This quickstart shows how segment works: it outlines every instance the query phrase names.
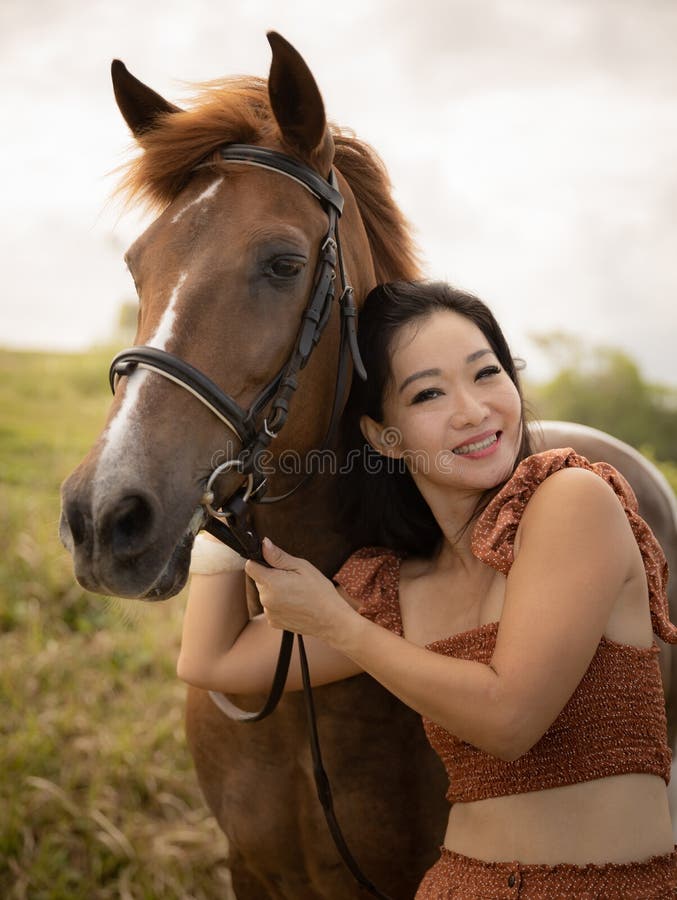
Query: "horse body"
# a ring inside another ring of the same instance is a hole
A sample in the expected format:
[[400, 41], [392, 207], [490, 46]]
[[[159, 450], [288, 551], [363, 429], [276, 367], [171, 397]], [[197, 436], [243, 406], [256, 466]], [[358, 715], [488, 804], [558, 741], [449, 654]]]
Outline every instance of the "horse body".
[[[187, 695], [186, 734], [203, 795], [230, 843], [229, 865], [236, 897], [246, 900], [320, 900], [351, 900], [360, 895], [352, 876], [340, 861], [317, 797], [302, 694], [285, 694], [273, 716], [253, 725], [234, 723], [219, 710], [205, 692], [191, 687]], [[364, 874], [390, 897], [404, 900], [412, 897], [425, 869], [434, 863], [447, 821], [446, 774], [428, 744], [418, 716], [366, 675], [313, 689], [324, 762], [331, 784], [337, 817], [348, 844]], [[313, 560], [324, 572], [333, 573], [347, 555], [344, 542], [333, 533], [327, 482], [319, 479], [300, 497], [289, 497], [286, 522], [274, 521], [277, 511], [267, 510], [269, 523], [256, 521], [259, 529], [284, 546], [294, 546], [299, 555]], [[259, 709], [264, 697], [233, 697], [242, 708]]]
[[[376, 281], [417, 277], [418, 269], [404, 220], [391, 197], [386, 174], [376, 156], [357, 140], [327, 128], [320, 94], [303, 60], [280, 36], [270, 35], [273, 59], [268, 83], [239, 79], [208, 91], [194, 109], [181, 111], [131, 76], [120, 62], [112, 67], [117, 102], [144, 153], [131, 166], [126, 183], [130, 196], [150, 198], [162, 213], [125, 255], [141, 300], [136, 343], [171, 352], [206, 374], [245, 409], [289, 356], [309, 294], [326, 224], [326, 212], [304, 188], [277, 173], [220, 161], [217, 148], [228, 143], [252, 143], [293, 156], [325, 177], [333, 164], [344, 201], [340, 244], [358, 305]], [[106, 427], [91, 451], [63, 486], [62, 540], [73, 552], [77, 579], [90, 590], [158, 600], [176, 593], [185, 583], [193, 535], [202, 520], [201, 499], [214, 462], [235, 456], [241, 448], [238, 438], [187, 393], [152, 372], [136, 370], [119, 382]], [[229, 722], [203, 691], [189, 691], [186, 730], [205, 797], [229, 839], [234, 887], [241, 898], [353, 898], [357, 892], [331, 841], [316, 797], [301, 697], [285, 696], [273, 718], [253, 726]], [[418, 719], [371, 679], [361, 676], [317, 691], [318, 726], [335, 796], [336, 811], [349, 845], [368, 876], [395, 898], [410, 897], [442, 837], [446, 816], [443, 770], [426, 742]], [[256, 530], [332, 575], [348, 553], [348, 541], [332, 525], [331, 476], [317, 477], [282, 503], [254, 508]], [[302, 371], [285, 426], [273, 444], [275, 460], [292, 451], [297, 459], [320, 445], [328, 427], [338, 359], [338, 310], [334, 308], [317, 348]], [[277, 469], [270, 478], [269, 495], [285, 494], [302, 476]], [[228, 473], [214, 482], [216, 508], [240, 485], [240, 476]], [[257, 704], [252, 697], [237, 698], [241, 706]]]
[[[340, 861], [323, 818], [314, 785], [301, 695], [286, 695], [272, 718], [257, 724], [255, 735], [247, 727], [230, 724], [204, 693], [190, 689], [187, 708], [187, 734], [199, 781], [208, 803], [230, 843], [229, 863], [236, 897], [248, 900], [271, 898], [349, 900], [361, 895], [352, 877]], [[418, 717], [391, 697], [375, 681], [363, 676], [314, 690], [325, 766], [330, 777], [337, 817], [348, 843], [363, 872], [389, 897], [411, 899], [425, 869], [435, 860], [449, 809], [443, 798], [446, 787], [444, 772], [425, 740]]]
[[[269, 81], [235, 80], [207, 92], [195, 109], [179, 110], [129, 74], [120, 62], [113, 67], [117, 103], [144, 153], [130, 166], [126, 186], [131, 197], [151, 199], [163, 212], [126, 254], [141, 299], [136, 343], [169, 350], [205, 373], [245, 409], [288, 357], [309, 293], [327, 218], [322, 206], [300, 186], [274, 172], [219, 162], [217, 148], [226, 143], [253, 143], [294, 156], [325, 177], [333, 163], [345, 201], [340, 236], [358, 307], [374, 283], [419, 275], [406, 224], [393, 201], [385, 172], [371, 151], [355, 139], [327, 127], [321, 97], [304, 61], [281, 37], [270, 34], [273, 57]], [[175, 594], [185, 583], [194, 533], [204, 521], [202, 495], [215, 460], [233, 457], [241, 448], [238, 438], [187, 393], [154, 373], [138, 370], [121, 380], [103, 433], [63, 487], [62, 541], [73, 553], [77, 578], [90, 591], [158, 600]], [[273, 717], [251, 726], [226, 719], [204, 691], [188, 691], [187, 734], [203, 793], [229, 840], [234, 889], [241, 899], [348, 900], [359, 893], [333, 846], [316, 797], [301, 696], [286, 694]], [[446, 825], [445, 773], [426, 741], [418, 717], [365, 675], [316, 690], [318, 726], [339, 820], [351, 849], [368, 877], [395, 900], [412, 897], [425, 868], [433, 862]], [[346, 557], [350, 540], [336, 531], [330, 496], [333, 478], [326, 472], [280, 504], [257, 505], [252, 514], [257, 531], [331, 575]], [[320, 342], [301, 373], [286, 425], [274, 442], [275, 459], [292, 450], [298, 460], [321, 443], [329, 422], [338, 355], [338, 312], [334, 308]], [[221, 475], [214, 485], [216, 508], [240, 485], [238, 474]], [[284, 494], [302, 477], [277, 469], [270, 479], [270, 495]], [[586, 452], [578, 437], [559, 432], [558, 441]], [[239, 705], [257, 708], [260, 697], [236, 698]]]

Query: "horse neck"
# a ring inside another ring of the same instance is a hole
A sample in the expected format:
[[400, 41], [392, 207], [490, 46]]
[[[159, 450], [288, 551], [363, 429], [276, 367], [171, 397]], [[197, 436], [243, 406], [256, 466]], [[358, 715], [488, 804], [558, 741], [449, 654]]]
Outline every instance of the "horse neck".
[[349, 548], [348, 537], [337, 532], [333, 512], [333, 501], [332, 497], [334, 476], [326, 474], [316, 474], [296, 492], [289, 497], [276, 503], [259, 505], [254, 512], [255, 525], [260, 537], [267, 536], [280, 547], [293, 555], [307, 559], [324, 572], [330, 574], [336, 571], [347, 555]]
[[[307, 559], [326, 573], [332, 574], [345, 559], [350, 549], [349, 536], [340, 533], [337, 527], [333, 493], [336, 475], [330, 472], [315, 474], [291, 496], [276, 503], [259, 505], [253, 514], [257, 530], [261, 536], [268, 536], [289, 553]], [[341, 236], [347, 281], [354, 289], [358, 306], [375, 283], [375, 263], [366, 229], [350, 185], [339, 171], [339, 182], [346, 201], [344, 214], [341, 220]], [[277, 486], [273, 477], [270, 492], [270, 496], [285, 493], [304, 477], [300, 475], [279, 479]], [[312, 356], [306, 373], [312, 379], [320, 377], [321, 358]], [[337, 357], [330, 353], [332, 371], [336, 372]], [[326, 334], [315, 350], [316, 355], [322, 353]], [[333, 318], [327, 326], [327, 334], [336, 327]], [[332, 396], [335, 383], [334, 378], [331, 390]]]

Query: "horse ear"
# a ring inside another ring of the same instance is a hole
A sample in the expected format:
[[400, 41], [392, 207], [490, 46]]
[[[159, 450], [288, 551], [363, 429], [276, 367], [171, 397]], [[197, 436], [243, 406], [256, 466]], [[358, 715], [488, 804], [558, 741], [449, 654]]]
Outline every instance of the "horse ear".
[[273, 54], [268, 83], [268, 91], [272, 109], [285, 141], [306, 155], [323, 151], [327, 143], [332, 144], [327, 131], [325, 112], [322, 98], [312, 73], [301, 56], [292, 45], [276, 32], [270, 31], [267, 36]]
[[114, 92], [117, 104], [125, 120], [136, 138], [154, 128], [160, 116], [181, 111], [179, 108], [170, 103], [131, 74], [122, 61], [116, 59], [112, 61], [111, 70]]

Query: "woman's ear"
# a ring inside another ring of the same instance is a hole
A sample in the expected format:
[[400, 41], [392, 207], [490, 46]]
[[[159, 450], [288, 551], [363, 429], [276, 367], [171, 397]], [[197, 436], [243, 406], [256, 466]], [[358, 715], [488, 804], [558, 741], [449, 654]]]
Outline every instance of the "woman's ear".
[[402, 455], [399, 449], [399, 433], [397, 429], [391, 427], [387, 427], [377, 422], [366, 415], [362, 415], [359, 421], [360, 429], [365, 439], [373, 449], [382, 455], [392, 458], [398, 458]]

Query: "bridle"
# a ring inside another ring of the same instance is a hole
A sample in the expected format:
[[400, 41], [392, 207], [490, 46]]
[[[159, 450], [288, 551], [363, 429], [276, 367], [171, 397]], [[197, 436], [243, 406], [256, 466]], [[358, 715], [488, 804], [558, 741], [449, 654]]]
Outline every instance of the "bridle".
[[[286, 423], [291, 397], [298, 387], [297, 374], [306, 364], [330, 317], [334, 298], [337, 262], [342, 286], [340, 300], [341, 329], [338, 370], [330, 423], [321, 449], [325, 449], [334, 438], [347, 378], [347, 357], [350, 352], [357, 374], [365, 380], [366, 375], [357, 344], [355, 322], [356, 310], [352, 288], [347, 281], [340, 242], [338, 224], [344, 202], [332, 170], [327, 181], [303, 163], [276, 151], [252, 145], [232, 144], [219, 148], [219, 156], [223, 161], [260, 167], [281, 173], [299, 183], [322, 203], [328, 215], [328, 226], [318, 257], [313, 291], [304, 311], [292, 353], [280, 370], [246, 410], [201, 372], [175, 355], [153, 347], [142, 346], [124, 350], [113, 359], [109, 374], [111, 389], [115, 390], [117, 378], [131, 374], [137, 367], [154, 371], [188, 391], [201, 402], [240, 439], [242, 446], [239, 456], [217, 465], [207, 480], [204, 504], [209, 515], [228, 521], [228, 532], [220, 530], [217, 536], [242, 555], [253, 558], [260, 552], [260, 544], [249, 528], [239, 528], [243, 511], [239, 502], [272, 503], [289, 497], [309, 479], [310, 473], [289, 491], [277, 497], [266, 497], [266, 479], [261, 466], [261, 456]], [[211, 489], [217, 477], [233, 467], [248, 480], [245, 485], [231, 496], [218, 511], [212, 507]], [[271, 403], [270, 411], [261, 424], [257, 424], [262, 412]]]
[[[347, 382], [349, 355], [360, 378], [367, 379], [357, 344], [353, 289], [347, 281], [339, 235], [339, 221], [344, 205], [333, 168], [325, 180], [308, 166], [280, 152], [253, 145], [228, 144], [217, 150], [222, 161], [259, 167], [286, 175], [302, 186], [321, 203], [328, 216], [327, 231], [320, 248], [312, 293], [303, 313], [294, 346], [287, 361], [246, 411], [203, 373], [172, 353], [148, 346], [138, 346], [119, 352], [113, 359], [108, 374], [113, 393], [119, 380], [140, 368], [155, 372], [191, 393], [240, 439], [242, 447], [238, 456], [218, 464], [207, 479], [202, 502], [206, 518], [205, 529], [243, 556], [267, 565], [262, 555], [261, 540], [251, 519], [250, 504], [279, 502], [290, 496], [313, 476], [309, 470], [292, 489], [277, 497], [266, 497], [267, 481], [262, 469], [262, 456], [286, 423], [290, 401], [298, 386], [297, 375], [306, 364], [331, 315], [335, 289], [337, 263], [342, 291], [340, 297], [340, 341], [337, 373], [330, 422], [320, 452], [333, 445]], [[330, 831], [344, 861], [360, 885], [375, 896], [388, 900], [363, 874], [350, 853], [336, 820], [329, 783], [321, 758], [307, 661], [302, 635], [297, 635], [316, 786]], [[229, 718], [242, 722], [259, 722], [275, 709], [283, 692], [292, 652], [294, 634], [284, 630], [271, 690], [262, 708], [255, 713], [240, 709], [222, 693], [209, 691], [212, 700]], [[218, 476], [233, 468], [247, 479], [222, 505], [215, 510], [213, 486]], [[259, 426], [258, 419], [269, 404], [271, 409]]]

